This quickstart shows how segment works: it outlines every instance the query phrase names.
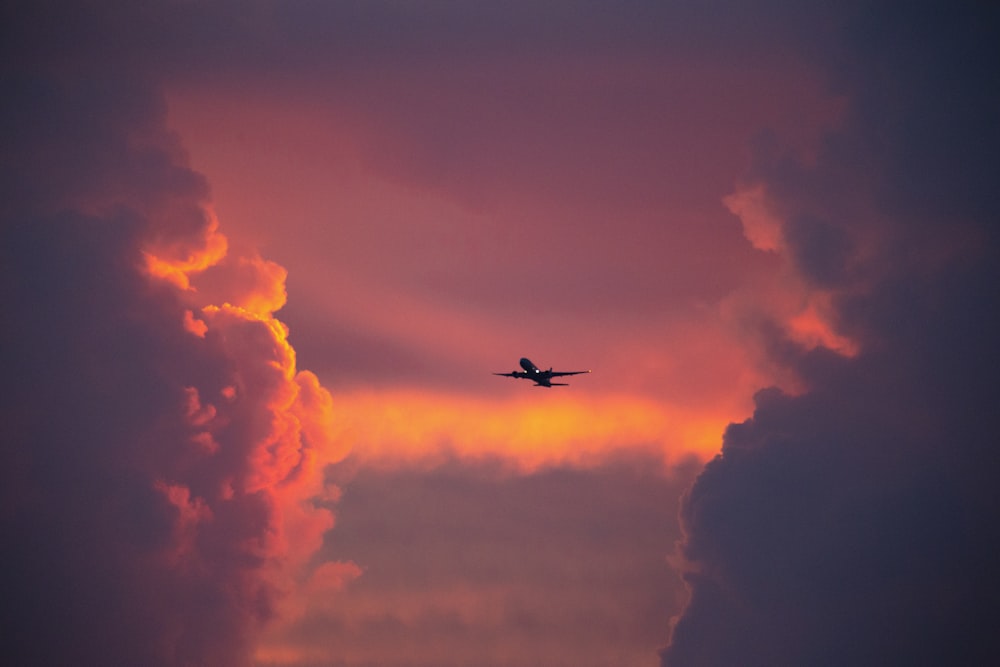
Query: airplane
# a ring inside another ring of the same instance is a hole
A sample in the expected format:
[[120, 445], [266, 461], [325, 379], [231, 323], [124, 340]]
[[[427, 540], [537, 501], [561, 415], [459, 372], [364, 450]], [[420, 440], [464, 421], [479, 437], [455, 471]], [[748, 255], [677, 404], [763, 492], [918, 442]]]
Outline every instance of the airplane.
[[523, 371], [514, 371], [510, 373], [493, 373], [494, 375], [510, 377], [522, 379], [529, 379], [535, 382], [535, 386], [549, 387], [556, 386], [568, 386], [568, 383], [555, 383], [551, 382], [551, 378], [589, 373], [592, 371], [554, 372], [551, 368], [547, 370], [541, 370], [534, 365], [528, 358], [520, 358], [519, 363]]

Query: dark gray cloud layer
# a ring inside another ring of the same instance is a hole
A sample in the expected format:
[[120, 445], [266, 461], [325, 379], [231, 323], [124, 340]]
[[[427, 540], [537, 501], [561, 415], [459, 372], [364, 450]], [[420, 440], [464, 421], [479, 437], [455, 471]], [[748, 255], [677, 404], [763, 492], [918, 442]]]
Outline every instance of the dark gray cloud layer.
[[1000, 333], [996, 182], [1000, 137], [995, 120], [1000, 98], [996, 76], [998, 11], [984, 3], [861, 6], [852, 15], [830, 71], [851, 102], [845, 127], [830, 137], [814, 166], [762, 153], [753, 179], [766, 185], [783, 217], [792, 260], [809, 283], [834, 295], [839, 330], [860, 343], [861, 354], [849, 360], [821, 350], [806, 352], [776, 338], [771, 349], [801, 375], [809, 391], [797, 397], [766, 389], [757, 395], [753, 418], [726, 430], [722, 454], [708, 465], [691, 490], [681, 513], [688, 535], [682, 547], [693, 597], [661, 659], [665, 666], [766, 665], [988, 664], [996, 660], [994, 601], [1000, 593], [1000, 571], [993, 556], [1000, 541], [1000, 504], [994, 491], [1000, 463], [994, 420]]
[[502, 54], [511, 57], [533, 57], [542, 53], [578, 56], [626, 51], [731, 56], [768, 59], [790, 46], [814, 48], [826, 32], [805, 29], [828, 14], [821, 3], [775, 0], [748, 5], [724, 2], [725, 7], [676, 4], [634, 0], [623, 2], [585, 1], [474, 3], [452, 1], [411, 3], [388, 0], [361, 2], [234, 0], [200, 3], [177, 0], [144, 0], [129, 2], [112, 1], [8, 3], [2, 11], [4, 43], [0, 51], [15, 65], [29, 60], [59, 67], [77, 65], [82, 54], [88, 62], [121, 72], [193, 75], [198, 69], [290, 73], [326, 66], [331, 70], [363, 63], [375, 66], [412, 57], [444, 60]]

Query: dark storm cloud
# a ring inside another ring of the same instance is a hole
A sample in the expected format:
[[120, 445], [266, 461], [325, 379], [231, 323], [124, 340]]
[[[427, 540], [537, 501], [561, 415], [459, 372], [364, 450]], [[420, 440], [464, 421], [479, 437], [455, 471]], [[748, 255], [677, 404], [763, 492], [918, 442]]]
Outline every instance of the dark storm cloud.
[[[4, 43], [0, 129], [4, 148], [0, 162], [0, 293], [3, 303], [0, 404], [0, 527], [4, 535], [0, 654], [9, 664], [237, 665], [250, 663], [253, 631], [274, 613], [282, 563], [298, 559], [304, 534], [316, 539], [333, 521], [325, 511], [298, 510], [291, 488], [307, 486], [312, 449], [323, 444], [324, 391], [307, 374], [293, 378], [294, 360], [268, 310], [205, 309], [182, 285], [188, 274], [219, 260], [226, 247], [207, 204], [206, 180], [187, 167], [177, 139], [164, 128], [164, 104], [154, 85], [124, 61], [110, 69], [86, 30], [93, 25], [75, 8], [35, 3], [30, 7], [5, 7], [4, 31], [13, 31], [34, 17], [45, 34], [16, 34]], [[262, 264], [237, 276], [273, 308], [284, 275]], [[296, 520], [298, 536], [285, 535], [283, 520]]]
[[1000, 360], [996, 221], [1000, 215], [995, 194], [998, 86], [991, 63], [997, 62], [998, 11], [982, 3], [861, 6], [852, 14], [831, 72], [851, 101], [845, 128], [830, 137], [817, 163], [807, 167], [780, 160], [761, 161], [753, 178], [765, 185], [785, 217], [791, 259], [812, 285], [833, 295], [839, 330], [861, 344], [858, 356], [846, 359], [821, 349], [808, 353], [786, 344], [776, 345], [809, 389], [793, 397], [774, 389], [759, 392], [752, 420], [728, 428], [722, 454], [706, 466], [681, 510], [688, 535], [682, 547], [692, 599], [663, 655], [664, 666], [755, 664], [766, 665], [984, 664], [995, 660], [993, 601], [1000, 592], [1000, 572], [991, 555], [999, 542], [1000, 506], [992, 489], [1000, 467], [992, 418]]
[[[65, 664], [69, 662], [158, 664], [226, 657], [243, 651], [244, 620], [266, 610], [246, 608], [233, 615], [224, 585], [198, 586], [195, 577], [172, 576], [168, 564], [180, 511], [154, 484], [173, 471], [156, 469], [178, 453], [164, 453], [156, 424], [174, 419], [180, 407], [179, 380], [193, 384], [216, 363], [195, 353], [178, 323], [183, 309], [173, 294], [141, 280], [141, 249], [156, 233], [148, 216], [162, 208], [149, 200], [181, 198], [196, 203], [203, 190], [199, 178], [164, 179], [160, 164], [172, 164], [165, 152], [131, 150], [127, 134], [143, 131], [148, 94], [141, 89], [103, 82], [97, 86], [78, 86], [39, 76], [6, 87], [5, 117], [18, 119], [2, 128], [15, 150], [4, 155], [5, 190], [2, 233], [3, 335], [3, 511], [5, 587], [2, 604], [5, 660], [25, 664]], [[183, 612], [218, 627], [207, 632], [184, 620]], [[124, 182], [134, 179], [143, 185], [135, 189]]]

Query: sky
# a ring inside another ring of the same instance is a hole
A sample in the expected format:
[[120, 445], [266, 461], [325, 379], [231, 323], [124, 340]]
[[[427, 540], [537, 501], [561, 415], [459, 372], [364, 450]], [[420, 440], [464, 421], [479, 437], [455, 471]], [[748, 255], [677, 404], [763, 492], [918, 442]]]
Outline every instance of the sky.
[[[0, 503], [3, 532], [0, 656], [13, 665], [114, 664], [258, 667], [436, 667], [988, 664], [995, 659], [1000, 457], [992, 417], [1000, 368], [997, 288], [998, 14], [988, 3], [662, 2], [63, 2], [7, 3], [1, 13], [0, 292], [3, 296]], [[503, 376], [525, 355], [544, 368], [592, 371], [551, 390]]]

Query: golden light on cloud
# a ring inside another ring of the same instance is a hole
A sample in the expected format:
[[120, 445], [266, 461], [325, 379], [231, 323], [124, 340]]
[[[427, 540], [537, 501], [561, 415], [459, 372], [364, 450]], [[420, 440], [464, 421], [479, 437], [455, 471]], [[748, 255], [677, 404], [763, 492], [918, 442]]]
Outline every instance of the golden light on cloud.
[[142, 252], [147, 271], [151, 276], [168, 281], [182, 290], [190, 290], [190, 277], [217, 264], [226, 256], [228, 249], [228, 241], [226, 236], [218, 231], [219, 222], [213, 210], [207, 206], [203, 206], [201, 212], [204, 217], [205, 224], [195, 245], [190, 248], [186, 238], [184, 243], [164, 244], [154, 244]]
[[597, 466], [623, 451], [643, 450], [660, 454], [666, 464], [692, 454], [707, 460], [718, 451], [723, 431], [733, 415], [702, 414], [633, 396], [582, 397], [549, 395], [500, 400], [411, 391], [341, 393], [334, 396], [335, 410], [343, 432], [340, 438], [351, 443], [354, 455], [367, 464], [381, 466], [434, 464], [449, 456], [467, 459], [495, 458], [509, 462], [526, 473], [547, 465]]
[[199, 342], [199, 349], [210, 350], [226, 360], [226, 385], [210, 392], [195, 386], [185, 386], [179, 412], [188, 433], [192, 466], [211, 466], [225, 455], [237, 464], [218, 476], [218, 487], [202, 498], [182, 481], [159, 480], [156, 487], [176, 509], [181, 519], [175, 535], [177, 561], [196, 558], [197, 536], [217, 522], [214, 512], [244, 501], [267, 507], [267, 526], [255, 540], [248, 540], [244, 548], [260, 561], [259, 580], [262, 590], [275, 591], [274, 606], [293, 618], [304, 598], [293, 593], [304, 585], [307, 593], [327, 594], [361, 573], [354, 563], [321, 563], [317, 569], [311, 562], [335, 520], [331, 509], [313, 502], [326, 493], [323, 468], [346, 457], [348, 446], [334, 427], [333, 399], [313, 373], [296, 369], [296, 354], [288, 340], [288, 328], [273, 315], [286, 301], [286, 269], [253, 253], [229, 255], [227, 238], [218, 231], [218, 221], [207, 206], [203, 208], [203, 226], [187, 238], [166, 242], [152, 240], [143, 251], [147, 276], [178, 290], [185, 305], [179, 326]]

